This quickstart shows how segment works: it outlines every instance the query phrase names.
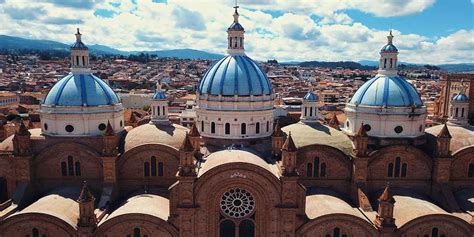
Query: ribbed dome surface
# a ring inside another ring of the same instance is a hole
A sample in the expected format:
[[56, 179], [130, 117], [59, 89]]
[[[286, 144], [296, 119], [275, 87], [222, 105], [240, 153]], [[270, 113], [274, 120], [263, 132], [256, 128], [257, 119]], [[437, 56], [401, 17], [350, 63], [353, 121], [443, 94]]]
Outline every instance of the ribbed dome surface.
[[68, 106], [90, 106], [111, 105], [119, 103], [119, 99], [112, 89], [103, 81], [92, 74], [69, 74], [54, 85], [46, 97], [43, 105]]
[[407, 107], [414, 105], [418, 106], [422, 106], [423, 104], [415, 88], [404, 79], [397, 76], [393, 76], [378, 75], [361, 86], [356, 92], [349, 103], [351, 104], [355, 104], [371, 106], [384, 106]]
[[200, 82], [198, 89], [199, 93], [213, 95], [232, 96], [236, 95], [241, 96], [248, 96], [252, 95], [256, 96], [269, 95], [272, 93], [272, 89], [271, 84], [266, 75], [254, 61], [245, 55], [229, 55], [218, 61], [208, 70]]
[[156, 93], [154, 94], [152, 99], [157, 100], [166, 100], [166, 96], [165, 92], [161, 91], [156, 91], [158, 92], [154, 92]]
[[392, 44], [388, 44], [384, 46], [381, 50], [383, 52], [391, 51], [396, 52], [399, 50]]
[[308, 91], [308, 93], [302, 98], [306, 101], [317, 101], [319, 99], [317, 95], [312, 91]]
[[237, 23], [233, 23], [228, 29], [229, 30], [239, 31], [243, 31], [244, 29], [242, 25], [240, 23], [236, 22]]
[[453, 101], [462, 102], [467, 101], [470, 99], [464, 94], [459, 94], [453, 97]]

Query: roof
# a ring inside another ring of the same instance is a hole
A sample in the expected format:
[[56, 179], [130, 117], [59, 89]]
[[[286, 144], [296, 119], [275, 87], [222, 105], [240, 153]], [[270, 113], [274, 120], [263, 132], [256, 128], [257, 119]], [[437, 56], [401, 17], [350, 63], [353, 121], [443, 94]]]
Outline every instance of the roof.
[[119, 98], [107, 83], [92, 74], [75, 74], [71, 73], [55, 84], [46, 97], [44, 101], [44, 105], [65, 106], [90, 106], [111, 105], [120, 103]]
[[319, 97], [315, 94], [313, 90], [309, 90], [305, 96], [304, 95], [303, 100], [308, 101], [318, 101]]
[[202, 176], [202, 175], [216, 167], [230, 163], [245, 163], [255, 165], [260, 167], [266, 170], [278, 178], [280, 177], [280, 170], [277, 165], [268, 163], [262, 158], [251, 152], [242, 150], [224, 150], [215, 152], [206, 157], [206, 160], [199, 171], [198, 176]]
[[381, 50], [381, 52], [398, 52], [398, 49], [392, 44], [388, 44], [384, 46]]
[[[8, 136], [5, 140], [0, 143], [0, 151], [13, 151], [13, 139], [14, 135]], [[31, 129], [27, 130], [31, 133], [31, 137], [40, 137], [42, 133], [41, 128], [33, 128], [35, 129]]]
[[459, 94], [458, 94], [455, 96], [454, 96], [452, 100], [458, 102], [468, 102], [469, 100], [469, 99], [465, 94], [461, 93]]
[[252, 95], [256, 96], [269, 95], [272, 93], [272, 86], [264, 71], [251, 59], [245, 55], [229, 55], [214, 63], [208, 70], [199, 83], [198, 90], [200, 94], [204, 94], [228, 96], [232, 96], [236, 95], [241, 96], [248, 96]]
[[296, 152], [297, 150], [296, 146], [292, 138], [291, 133], [292, 132], [290, 132], [282, 147], [282, 150], [290, 152]]
[[156, 91], [152, 98], [154, 100], [165, 100], [167, 99], [166, 95], [164, 91], [160, 90], [161, 91]]
[[[474, 126], [464, 126], [450, 125], [448, 122], [447, 126], [449, 130], [449, 134], [451, 135], [450, 148], [451, 152], [455, 152], [463, 148], [474, 146]], [[430, 147], [435, 147], [437, 137], [443, 129], [444, 125], [438, 125], [425, 129], [429, 143]]]
[[53, 191], [52, 193], [41, 198], [36, 201], [19, 212], [11, 216], [19, 214], [35, 213], [39, 213], [53, 216], [57, 218], [66, 222], [73, 227], [77, 227], [78, 220], [79, 214], [79, 204], [74, 200], [78, 197], [81, 190], [80, 188], [73, 188], [69, 187], [67, 188], [63, 188]]
[[352, 215], [360, 218], [364, 220], [368, 221], [357, 208], [353, 206], [341, 198], [339, 196], [337, 193], [331, 190], [320, 188], [311, 188], [306, 198], [305, 212], [309, 219], [314, 219], [323, 216], [331, 214], [343, 214]]
[[398, 76], [378, 75], [365, 83], [358, 89], [349, 102], [351, 104], [371, 106], [387, 106], [400, 107], [423, 106], [421, 99], [415, 88], [408, 82], [404, 79]]
[[229, 26], [228, 30], [233, 31], [244, 31], [244, 30], [243, 26], [239, 23], [237, 22], [235, 22], [230, 25], [232, 26]]
[[288, 134], [291, 130], [292, 137], [297, 148], [299, 149], [306, 146], [319, 144], [324, 145], [330, 146], [340, 150], [344, 153], [348, 155], [352, 152], [352, 143], [348, 136], [347, 136], [342, 132], [336, 129], [323, 125], [318, 122], [314, 123], [305, 123], [300, 121], [300, 122], [283, 127], [282, 130]]
[[107, 217], [106, 221], [118, 216], [122, 215], [131, 214], [145, 214], [157, 217], [167, 222], [169, 215], [169, 199], [157, 195], [149, 194], [143, 194], [135, 196], [131, 197], [125, 201], [122, 205], [115, 210]]
[[188, 129], [180, 125], [174, 124], [151, 124], [147, 123], [149, 124], [144, 124], [133, 129], [128, 132], [125, 138], [125, 152], [139, 146], [149, 144], [161, 144], [170, 146], [179, 149], [188, 131]]

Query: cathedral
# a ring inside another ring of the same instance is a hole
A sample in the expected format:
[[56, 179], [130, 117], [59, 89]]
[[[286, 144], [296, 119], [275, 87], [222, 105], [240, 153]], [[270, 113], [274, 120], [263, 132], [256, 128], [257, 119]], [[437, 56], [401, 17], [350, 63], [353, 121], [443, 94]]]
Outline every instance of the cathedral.
[[283, 127], [274, 116], [275, 94], [265, 72], [245, 52], [245, 29], [239, 22], [239, 14], [236, 6], [233, 22], [227, 29], [227, 55], [213, 64], [201, 79], [197, 88], [196, 106], [197, 120], [190, 129], [169, 122], [167, 96], [158, 84], [152, 99], [150, 122], [133, 128], [124, 124], [124, 109], [119, 98], [107, 83], [93, 74], [89, 65], [89, 49], [82, 41], [79, 29], [76, 34], [76, 41], [71, 47], [71, 71], [50, 90], [40, 109], [41, 128], [29, 129], [22, 123], [20, 130], [0, 143], [0, 176], [6, 200], [0, 204], [0, 237], [166, 237], [260, 237], [283, 236], [320, 237], [469, 237], [474, 234], [474, 127], [468, 123], [470, 94], [462, 87], [446, 104], [446, 123], [426, 128], [427, 109], [415, 88], [397, 73], [398, 51], [391, 32], [381, 50], [378, 73], [357, 90], [343, 110], [348, 120], [339, 122], [336, 116], [327, 124], [318, 118], [319, 96], [311, 89], [304, 95], [300, 121]]

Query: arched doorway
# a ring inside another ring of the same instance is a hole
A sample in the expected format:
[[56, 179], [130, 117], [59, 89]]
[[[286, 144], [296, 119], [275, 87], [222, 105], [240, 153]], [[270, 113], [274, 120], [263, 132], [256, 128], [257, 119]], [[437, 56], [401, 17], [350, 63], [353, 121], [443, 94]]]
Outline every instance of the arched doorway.
[[220, 202], [220, 216], [219, 229], [220, 237], [255, 237], [255, 200], [252, 194], [243, 188], [233, 188], [223, 193]]

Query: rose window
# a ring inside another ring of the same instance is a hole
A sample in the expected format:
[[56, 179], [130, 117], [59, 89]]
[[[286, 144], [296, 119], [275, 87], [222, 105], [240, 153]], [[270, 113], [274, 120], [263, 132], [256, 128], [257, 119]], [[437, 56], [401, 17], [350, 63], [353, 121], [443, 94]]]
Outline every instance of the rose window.
[[251, 193], [250, 193], [244, 189], [239, 188], [235, 188], [225, 192], [221, 198], [220, 205], [222, 212], [226, 215], [233, 218], [241, 218], [246, 217], [253, 213], [255, 206], [255, 201]]

